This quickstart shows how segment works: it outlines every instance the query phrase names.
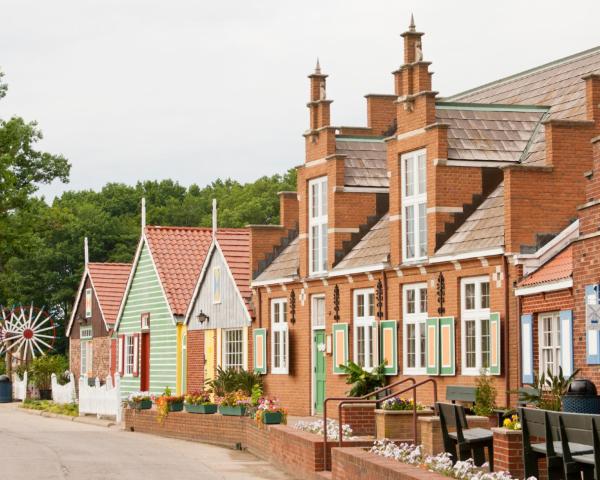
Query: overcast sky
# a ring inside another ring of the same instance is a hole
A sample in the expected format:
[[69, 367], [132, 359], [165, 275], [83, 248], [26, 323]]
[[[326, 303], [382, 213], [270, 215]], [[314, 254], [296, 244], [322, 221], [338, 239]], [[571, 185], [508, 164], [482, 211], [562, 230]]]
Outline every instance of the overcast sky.
[[86, 0], [0, 0], [0, 66], [9, 85], [9, 94], [0, 104], [0, 119], [15, 115], [38, 121], [44, 133], [43, 149], [65, 155], [72, 163], [71, 184], [46, 186], [41, 190], [49, 198], [67, 189], [98, 189], [108, 182], [134, 183], [138, 180], [172, 178], [185, 185], [196, 183], [202, 186], [222, 176], [247, 181], [283, 171], [304, 161], [303, 133], [307, 127], [308, 74], [313, 70], [317, 55], [328, 78], [328, 97], [333, 99], [332, 118], [333, 125], [366, 125], [365, 93], [394, 93], [391, 72], [402, 63], [402, 43], [399, 34], [407, 28], [412, 11], [419, 31], [426, 32], [423, 42], [425, 60], [432, 61], [433, 87], [445, 96], [600, 44], [600, 1], [481, 1], [329, 0], [274, 1]]

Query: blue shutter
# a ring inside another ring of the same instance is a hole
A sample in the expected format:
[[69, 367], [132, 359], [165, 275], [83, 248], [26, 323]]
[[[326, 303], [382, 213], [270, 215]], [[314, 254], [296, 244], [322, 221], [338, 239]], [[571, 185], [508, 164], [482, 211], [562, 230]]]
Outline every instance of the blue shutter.
[[573, 372], [573, 333], [572, 310], [565, 310], [560, 312], [560, 336], [561, 364], [564, 376], [570, 376]]
[[533, 358], [533, 319], [531, 314], [525, 314], [521, 316], [521, 360], [522, 382], [524, 384], [530, 384], [534, 381]]
[[600, 364], [600, 330], [595, 330], [587, 329], [588, 323], [588, 318], [587, 305], [598, 305], [598, 290], [597, 285], [587, 285], [585, 288], [585, 296], [586, 316], [585, 320], [586, 330], [586, 342], [587, 364]]

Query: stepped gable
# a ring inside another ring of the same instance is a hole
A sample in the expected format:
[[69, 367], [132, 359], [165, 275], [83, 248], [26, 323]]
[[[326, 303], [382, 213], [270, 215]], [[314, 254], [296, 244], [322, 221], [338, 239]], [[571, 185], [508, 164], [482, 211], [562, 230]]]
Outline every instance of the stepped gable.
[[344, 258], [333, 270], [333, 272], [363, 267], [381, 264], [389, 263], [390, 248], [389, 225], [389, 215], [385, 214]]
[[272, 280], [281, 279], [294, 278], [298, 276], [299, 262], [299, 239], [297, 236], [269, 265], [254, 281], [258, 283]]

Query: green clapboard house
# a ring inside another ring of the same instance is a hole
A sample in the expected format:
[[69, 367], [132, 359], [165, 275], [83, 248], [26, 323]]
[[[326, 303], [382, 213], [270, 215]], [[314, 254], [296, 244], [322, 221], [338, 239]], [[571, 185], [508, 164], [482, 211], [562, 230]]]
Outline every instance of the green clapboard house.
[[174, 394], [182, 394], [185, 371], [182, 367], [181, 338], [185, 335], [184, 316], [187, 310], [204, 261], [212, 241], [212, 229], [206, 228], [146, 226], [143, 230], [115, 328], [115, 338], [117, 342], [117, 369], [121, 376], [122, 397], [127, 398], [131, 392], [148, 391], [154, 394], [161, 394], [167, 386]]

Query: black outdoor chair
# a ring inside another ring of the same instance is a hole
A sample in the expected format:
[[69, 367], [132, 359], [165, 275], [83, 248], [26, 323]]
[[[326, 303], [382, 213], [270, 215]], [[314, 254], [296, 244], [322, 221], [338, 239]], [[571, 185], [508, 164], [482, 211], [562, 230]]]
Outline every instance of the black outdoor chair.
[[[600, 415], [576, 414], [562, 414], [559, 418], [560, 429], [563, 452], [564, 473], [567, 480], [580, 480], [582, 471], [584, 480], [598, 479], [600, 472]], [[571, 450], [571, 445], [575, 442], [587, 446], [591, 445], [593, 449], [592, 453], [573, 454]]]
[[[562, 478], [564, 473], [563, 456], [563, 445], [560, 434], [560, 413], [537, 409], [519, 408], [519, 416], [521, 420], [523, 435], [523, 455], [525, 478], [534, 477], [539, 478], [538, 459], [546, 457], [547, 479]], [[571, 442], [566, 439], [570, 454], [577, 455], [591, 453], [592, 446], [575, 442]], [[539, 443], [532, 443], [531, 437], [536, 437], [544, 440]]]
[[[468, 424], [466, 419], [465, 408], [454, 404], [440, 403], [436, 403], [436, 408], [439, 415], [445, 451], [451, 454], [454, 463], [458, 460], [466, 460], [472, 457], [477, 467], [482, 465], [486, 462], [485, 453], [485, 447], [488, 447], [489, 465], [490, 471], [493, 471], [493, 434], [491, 430], [479, 428], [468, 428]], [[449, 428], [455, 427], [456, 432], [449, 432]]]

